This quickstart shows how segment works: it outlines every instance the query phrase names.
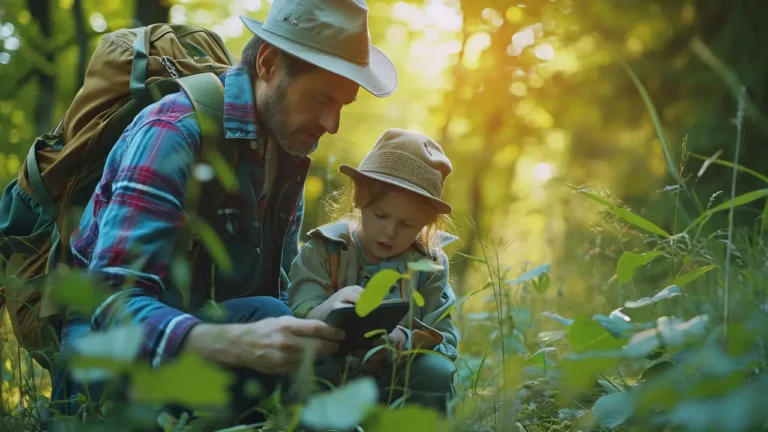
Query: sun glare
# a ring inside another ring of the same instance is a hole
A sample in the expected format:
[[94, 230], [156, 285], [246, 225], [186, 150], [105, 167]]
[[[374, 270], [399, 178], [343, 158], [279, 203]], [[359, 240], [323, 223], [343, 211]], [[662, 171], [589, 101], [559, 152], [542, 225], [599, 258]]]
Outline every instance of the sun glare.
[[547, 181], [551, 179], [554, 175], [554, 170], [551, 164], [546, 162], [542, 162], [535, 165], [534, 170], [534, 174], [536, 178], [543, 181]]

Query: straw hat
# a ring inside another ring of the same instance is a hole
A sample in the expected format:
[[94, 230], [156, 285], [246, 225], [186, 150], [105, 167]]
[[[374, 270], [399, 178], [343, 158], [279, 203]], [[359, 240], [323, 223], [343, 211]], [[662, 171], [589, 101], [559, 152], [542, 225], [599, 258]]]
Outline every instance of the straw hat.
[[452, 208], [448, 203], [442, 200], [443, 186], [446, 178], [452, 171], [452, 165], [439, 144], [425, 135], [400, 129], [393, 128], [385, 131], [357, 168], [344, 164], [338, 168], [341, 173], [354, 179], [365, 177], [391, 184], [428, 198], [434, 205], [439, 214], [451, 214]]
[[393, 62], [380, 50], [371, 44], [368, 26], [368, 10], [365, 0], [274, 0], [264, 23], [243, 16], [239, 16], [248, 29], [268, 43], [285, 52], [317, 66], [352, 80], [377, 97], [386, 97], [394, 92], [398, 83], [398, 74]]

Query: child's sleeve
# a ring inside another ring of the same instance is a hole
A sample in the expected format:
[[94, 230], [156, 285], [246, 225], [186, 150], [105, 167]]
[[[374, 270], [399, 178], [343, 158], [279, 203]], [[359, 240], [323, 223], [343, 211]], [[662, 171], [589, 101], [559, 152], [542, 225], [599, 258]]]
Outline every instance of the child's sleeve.
[[288, 289], [289, 306], [296, 317], [304, 318], [316, 307], [328, 298], [331, 287], [329, 261], [328, 255], [322, 239], [312, 238], [302, 246], [292, 263], [289, 276], [291, 282]]
[[[442, 335], [442, 341], [433, 348], [435, 350], [454, 360], [458, 357], [457, 349], [459, 338], [458, 331], [453, 324], [450, 310], [456, 302], [455, 294], [449, 283], [449, 271], [447, 255], [441, 252], [440, 256], [441, 264], [445, 269], [431, 274], [425, 283], [418, 289], [425, 301], [422, 311], [422, 322], [436, 330]], [[407, 348], [411, 345], [413, 334], [410, 333]]]

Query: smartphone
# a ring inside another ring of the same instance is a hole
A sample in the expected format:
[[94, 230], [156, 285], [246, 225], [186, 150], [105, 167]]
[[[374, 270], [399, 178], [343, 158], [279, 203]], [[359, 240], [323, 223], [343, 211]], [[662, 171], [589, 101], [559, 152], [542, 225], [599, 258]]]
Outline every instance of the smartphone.
[[358, 316], [353, 305], [335, 309], [330, 312], [325, 319], [326, 323], [339, 328], [345, 331], [345, 339], [342, 344], [342, 348], [346, 350], [359, 349], [370, 349], [373, 345], [373, 341], [381, 337], [380, 333], [370, 337], [366, 338], [366, 334], [374, 330], [384, 330], [388, 334], [392, 332], [408, 313], [410, 302], [403, 300], [383, 302], [367, 316], [363, 317]]

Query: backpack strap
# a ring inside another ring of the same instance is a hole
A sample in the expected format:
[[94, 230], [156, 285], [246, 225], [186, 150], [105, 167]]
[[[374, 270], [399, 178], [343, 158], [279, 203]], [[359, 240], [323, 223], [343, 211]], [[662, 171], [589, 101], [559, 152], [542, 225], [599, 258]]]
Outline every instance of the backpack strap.
[[[215, 168], [230, 167], [236, 169], [237, 154], [239, 146], [234, 142], [226, 142], [224, 132], [223, 118], [224, 108], [224, 88], [219, 78], [213, 73], [202, 73], [177, 79], [180, 86], [187, 94], [198, 117], [202, 139], [202, 159]], [[205, 182], [195, 203], [197, 213], [203, 220], [210, 221], [215, 215], [224, 199], [225, 194], [223, 189], [230, 191], [236, 187], [236, 180], [233, 176]], [[223, 170], [217, 170], [220, 174]]]
[[334, 293], [338, 290], [338, 273], [340, 265], [340, 246], [334, 242], [330, 242], [326, 241], [325, 246], [328, 253], [329, 259], [329, 274], [331, 285], [331, 292]]

